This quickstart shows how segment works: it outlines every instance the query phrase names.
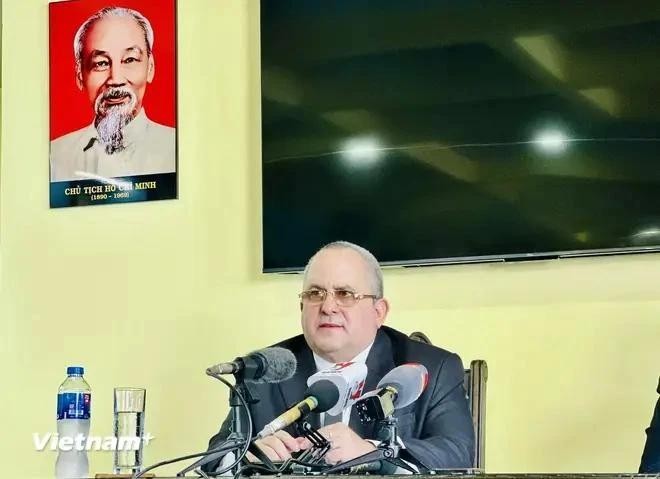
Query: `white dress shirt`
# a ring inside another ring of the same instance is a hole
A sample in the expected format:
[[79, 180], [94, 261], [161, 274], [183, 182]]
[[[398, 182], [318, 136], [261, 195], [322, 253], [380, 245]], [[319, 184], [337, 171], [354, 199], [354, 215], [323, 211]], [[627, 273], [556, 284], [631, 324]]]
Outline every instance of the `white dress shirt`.
[[108, 178], [176, 172], [176, 130], [172, 128], [150, 121], [143, 108], [136, 117], [123, 127], [122, 132], [125, 149], [108, 155], [93, 123], [86, 127], [53, 140], [50, 148], [51, 182], [88, 179]]

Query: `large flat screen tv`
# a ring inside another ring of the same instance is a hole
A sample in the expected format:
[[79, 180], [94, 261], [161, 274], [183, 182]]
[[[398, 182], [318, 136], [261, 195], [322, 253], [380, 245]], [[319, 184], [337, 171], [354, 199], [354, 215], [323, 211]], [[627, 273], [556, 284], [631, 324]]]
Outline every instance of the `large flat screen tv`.
[[301, 270], [309, 256], [323, 244], [339, 239], [353, 241], [370, 249], [383, 264], [425, 264], [526, 259], [660, 250], [660, 1], [605, 0], [555, 1], [343, 0], [261, 0], [261, 58], [263, 221], [263, 266], [265, 271]]

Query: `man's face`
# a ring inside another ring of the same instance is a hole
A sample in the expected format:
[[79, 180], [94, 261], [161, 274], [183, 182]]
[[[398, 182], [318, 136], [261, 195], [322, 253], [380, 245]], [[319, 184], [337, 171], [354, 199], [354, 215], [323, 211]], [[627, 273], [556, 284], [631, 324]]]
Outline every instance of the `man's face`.
[[[328, 294], [322, 304], [302, 303], [301, 324], [306, 341], [312, 350], [326, 359], [335, 362], [348, 361], [352, 359], [372, 342], [378, 329], [384, 322], [388, 309], [388, 305], [385, 299], [374, 300], [366, 297], [350, 307], [340, 307], [332, 294]], [[348, 248], [329, 248], [318, 253], [309, 267], [303, 290], [314, 288], [329, 290], [345, 289], [360, 294], [375, 294], [369, 272], [366, 263], [358, 253]]]
[[132, 17], [107, 17], [94, 23], [85, 36], [83, 44], [81, 68], [77, 75], [78, 87], [86, 93], [94, 109], [97, 120], [104, 117], [113, 110], [131, 119], [140, 112], [147, 84], [153, 80], [154, 72], [153, 58], [148, 53], [144, 32], [137, 22]]

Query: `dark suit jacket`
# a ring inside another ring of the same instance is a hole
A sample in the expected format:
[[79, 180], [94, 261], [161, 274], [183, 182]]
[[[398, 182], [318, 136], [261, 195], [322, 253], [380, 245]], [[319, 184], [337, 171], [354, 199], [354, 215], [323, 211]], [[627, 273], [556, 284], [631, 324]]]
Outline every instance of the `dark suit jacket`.
[[[406, 448], [402, 453], [402, 458], [429, 469], [448, 468], [467, 468], [473, 466], [474, 450], [474, 430], [463, 387], [464, 369], [458, 355], [436, 347], [411, 340], [405, 335], [391, 328], [382, 327], [378, 332], [366, 362], [368, 373], [364, 391], [373, 390], [384, 375], [396, 366], [410, 362], [422, 363], [428, 370], [429, 380], [427, 388], [416, 402], [394, 413], [398, 418], [399, 434]], [[290, 380], [274, 384], [252, 384], [249, 390], [261, 401], [252, 408], [255, 432], [294, 404], [303, 399], [308, 377], [317, 372], [312, 352], [306, 343], [303, 336], [299, 335], [276, 345], [292, 350], [297, 360], [297, 371]], [[361, 425], [354, 407], [348, 425], [363, 438], [376, 439], [377, 434], [373, 425]], [[209, 448], [217, 447], [229, 434], [230, 420], [228, 416], [217, 434], [210, 439]], [[312, 413], [308, 422], [318, 427], [320, 415]], [[204, 470], [216, 470], [216, 462]], [[287, 428], [288, 433], [296, 435], [292, 428]]]
[[[647, 439], [641, 461], [639, 472], [642, 473], [660, 473], [660, 398], [656, 405], [654, 414], [649, 428], [646, 429]], [[657, 392], [660, 393], [660, 379], [659, 381]]]

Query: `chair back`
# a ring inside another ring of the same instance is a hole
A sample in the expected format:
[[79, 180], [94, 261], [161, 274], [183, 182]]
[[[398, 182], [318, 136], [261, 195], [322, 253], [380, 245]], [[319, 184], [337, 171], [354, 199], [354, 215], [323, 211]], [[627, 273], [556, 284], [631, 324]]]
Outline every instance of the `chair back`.
[[[485, 436], [486, 402], [486, 387], [488, 375], [488, 370], [486, 360], [473, 360], [470, 364], [470, 368], [464, 370], [464, 388], [472, 418], [475, 434], [475, 455], [473, 463], [473, 468], [483, 470], [485, 469]], [[408, 336], [412, 339], [427, 344], [432, 344], [428, 336], [421, 332], [415, 331]]]

